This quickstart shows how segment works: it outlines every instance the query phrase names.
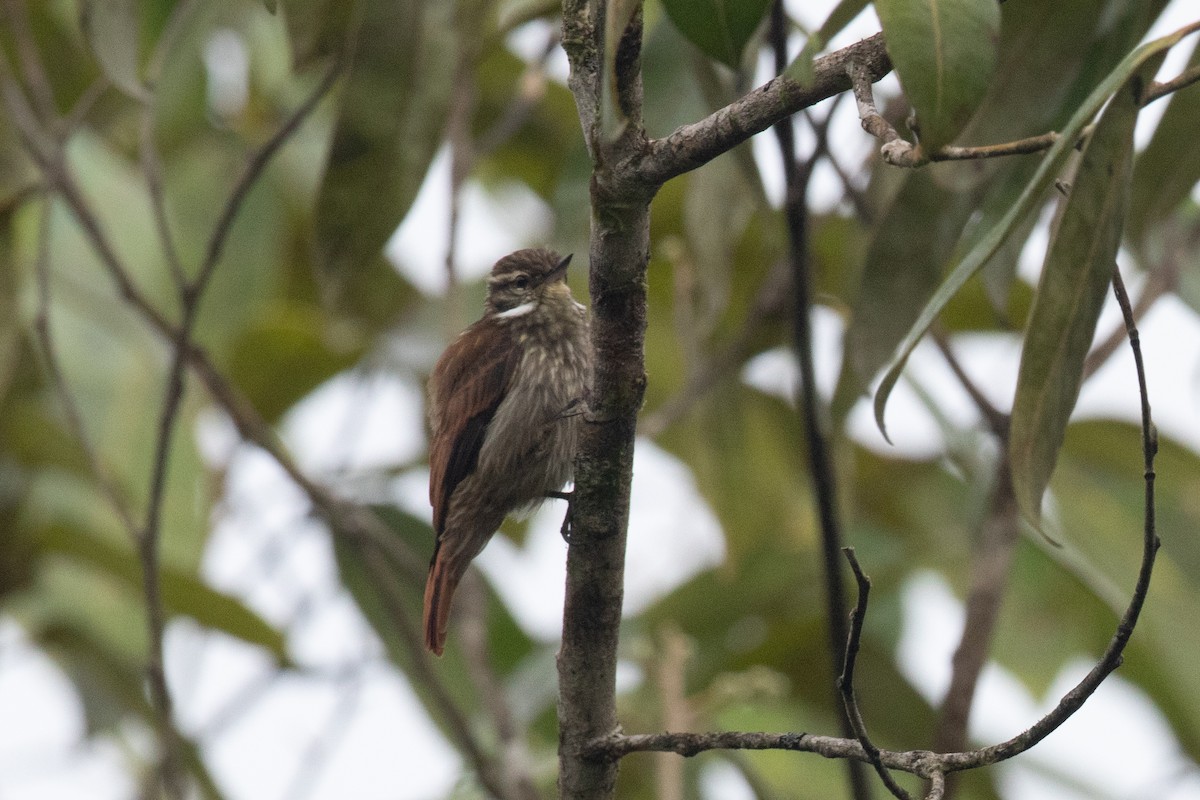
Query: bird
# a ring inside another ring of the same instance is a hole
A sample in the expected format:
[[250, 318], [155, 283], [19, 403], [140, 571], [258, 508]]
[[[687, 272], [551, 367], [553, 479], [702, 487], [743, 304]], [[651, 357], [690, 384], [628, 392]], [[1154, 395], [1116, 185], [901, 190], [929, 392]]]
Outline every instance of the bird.
[[533, 510], [548, 496], [571, 498], [560, 491], [571, 478], [581, 418], [592, 374], [587, 311], [573, 298], [565, 279], [571, 256], [562, 257], [547, 248], [521, 249], [498, 260], [490, 271], [483, 316], [456, 337], [438, 360], [429, 378], [430, 466], [430, 495], [436, 539], [425, 588], [423, 618], [425, 647], [439, 657], [444, 651], [453, 594], [472, 559], [482, 550], [508, 514]]

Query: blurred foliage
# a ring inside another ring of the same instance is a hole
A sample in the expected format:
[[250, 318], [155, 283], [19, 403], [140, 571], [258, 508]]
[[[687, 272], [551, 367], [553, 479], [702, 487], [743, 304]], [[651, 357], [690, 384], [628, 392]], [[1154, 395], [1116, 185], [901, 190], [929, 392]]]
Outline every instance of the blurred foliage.
[[[66, 137], [65, 164], [135, 287], [166, 320], [178, 320], [179, 302], [147, 183], [143, 140], [148, 134], [161, 162], [166, 220], [186, 274], [195, 274], [241, 170], [328, 73], [340, 69], [338, 83], [277, 154], [245, 199], [200, 310], [195, 339], [249, 409], [271, 426], [337, 374], [384, 369], [419, 379], [445, 333], [467, 322], [464, 299], [481, 296], [478, 283], [444, 297], [425, 297], [383, 253], [461, 113], [470, 180], [495, 198], [523, 186], [553, 214], [552, 246], [587, 252], [589, 166], [570, 92], [515, 40], [551, 39], [556, 4], [523, 0], [358, 0], [232, 0], [220, 4], [163, 0], [14, 0], [0, 30], [0, 50], [49, 138]], [[745, 361], [788, 342], [790, 304], [775, 267], [787, 253], [785, 232], [748, 145], [666, 185], [652, 204], [647, 414], [663, 422], [656, 440], [688, 466], [725, 532], [727, 557], [627, 622], [621, 656], [642, 674], [619, 698], [625, 731], [656, 731], [683, 712], [695, 728], [831, 732], [837, 727], [825, 639], [818, 534], [797, 410], [740, 379]], [[142, 682], [147, 642], [140, 567], [113, 496], [144, 520], [171, 346], [122, 295], [83, 221], [22, 148], [19, 120], [0, 113], [0, 613], [58, 665], [80, 698], [88, 735], [125, 743], [133, 774], [148, 767], [137, 738], [153, 725]], [[982, 432], [948, 427], [946, 453], [922, 460], [868, 447], [845, 436], [846, 419], [956, 262], [994, 232], [1026, 191], [1029, 210], [939, 318], [943, 331], [1013, 336], [1042, 301], [1015, 268], [1049, 192], [1032, 184], [1041, 155], [897, 171], [876, 161], [849, 165], [843, 200], [809, 218], [818, 299], [842, 318], [846, 331], [832, 415], [847, 537], [875, 582], [859, 670], [859, 695], [876, 743], [897, 749], [929, 746], [937, 712], [896, 667], [904, 586], [917, 571], [938, 571], [961, 595], [995, 467], [995, 446]], [[919, 2], [879, 2], [902, 80], [928, 143], [990, 144], [1062, 128], [1144, 36], [1166, 0], [1008, 1], [996, 12], [986, 0], [946, 2], [944, 20], [914, 19]], [[1065, 444], [1039, 456], [1035, 495], [1048, 478], [1063, 548], [1031, 535], [1019, 543], [992, 657], [1039, 698], [1071, 658], [1097, 656], [1109, 638], [1137, 566], [1142, 508], [1139, 432], [1124, 422], [1094, 420], [1065, 427]], [[1185, 622], [1200, 616], [1200, 456], [1164, 437], [1159, 458], [1159, 523], [1164, 545], [1146, 609], [1121, 673], [1154, 700], [1189, 757], [1200, 760], [1200, 633]], [[166, 483], [161, 559], [165, 612], [245, 642], [283, 670], [297, 670], [286, 627], [209, 583], [201, 564], [227, 500], [223, 461], [204, 451], [197, 429], [220, 405], [193, 376], [180, 415]], [[765, 2], [664, 0], [647, 4], [644, 62], [647, 130], [656, 137], [703, 116], [745, 92], [760, 47]], [[1082, 203], [1132, 192], [1121, 265], [1132, 275], [1174, 265], [1181, 299], [1200, 309], [1196, 192], [1200, 163], [1194, 132], [1200, 86], [1174, 94], [1125, 186], [1084, 163], [1074, 179]], [[489, 586], [484, 592], [490, 657], [525, 733], [536, 780], [550, 793], [557, 747], [552, 646], [529, 636]], [[452, 735], [395, 619], [419, 614], [419, 586], [348, 537], [333, 543], [339, 578], [397, 670], [407, 674], [441, 730]], [[718, 761], [733, 765], [761, 797], [828, 798], [844, 794], [842, 765], [792, 754], [710, 754], [684, 763], [686, 796], [697, 796], [701, 771]], [[463, 652], [453, 645], [436, 669], [487, 747], [499, 748]], [[1096, 243], [1096, 220], [1115, 238], [1121, 204], [1100, 215], [1064, 210], [1059, 246], [1073, 252]], [[426, 557], [432, 536], [423, 520], [385, 506], [376, 511], [401, 547]], [[636, 755], [622, 765], [620, 798], [655, 796], [655, 759]], [[231, 89], [213, 52], [215, 36], [234, 37], [247, 65]], [[184, 757], [197, 788], [221, 796], [196, 745]], [[665, 709], [659, 670], [667, 662], [680, 671], [685, 695]], [[833, 37], [866, 3], [845, 0], [817, 37]], [[960, 798], [997, 797], [991, 774], [966, 778]], [[1072, 284], [1081, 259], [1049, 258], [1057, 279]], [[1033, 356], [1051, 356], [1057, 330], [1038, 327]], [[1080, 375], [1072, 377], [1037, 378], [1035, 389], [1060, 392]], [[971, 34], [926, 47], [941, 23]], [[1075, 401], [1073, 389], [1054, 410], [1057, 437]], [[823, 44], [805, 49], [793, 72], [802, 79]], [[61, 375], [87, 439], [81, 442], [57, 376]], [[349, 493], [335, 471], [314, 476]], [[928, 54], [949, 67], [930, 75]], [[383, 478], [412, 465], [381, 467]], [[664, 659], [682, 641], [685, 657]]]

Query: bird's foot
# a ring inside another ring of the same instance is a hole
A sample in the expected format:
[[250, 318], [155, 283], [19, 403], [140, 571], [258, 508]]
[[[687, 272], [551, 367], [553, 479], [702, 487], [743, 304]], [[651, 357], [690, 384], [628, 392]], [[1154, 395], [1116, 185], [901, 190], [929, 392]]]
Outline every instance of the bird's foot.
[[569, 492], [555, 491], [545, 493], [546, 497], [565, 500], [568, 504], [566, 513], [560, 530], [560, 534], [566, 543], [570, 544], [573, 522], [573, 507], [574, 491]]

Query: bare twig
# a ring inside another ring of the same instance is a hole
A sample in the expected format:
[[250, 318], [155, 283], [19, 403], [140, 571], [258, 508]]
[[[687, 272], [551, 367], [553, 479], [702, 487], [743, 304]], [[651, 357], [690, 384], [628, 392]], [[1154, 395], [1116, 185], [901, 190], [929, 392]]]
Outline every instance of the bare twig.
[[[966, 746], [968, 721], [978, 681], [989, 651], [1019, 533], [1019, 518], [1012, 485], [1008, 455], [1009, 417], [991, 404], [956, 357], [945, 332], [934, 330], [934, 340], [958, 380], [975, 404], [999, 445], [1000, 454], [997, 460], [990, 507], [979, 534], [973, 545], [965, 620], [961, 637], [953, 658], [951, 682], [942, 704], [933, 739], [933, 749], [940, 751], [956, 751]], [[937, 791], [946, 796], [954, 789], [940, 773], [936, 773], [943, 783]]]
[[889, 768], [924, 777], [931, 782], [929, 797], [943, 797], [946, 773], [974, 769], [1004, 761], [1030, 749], [1069, 719], [1122, 662], [1124, 650], [1133, 632], [1146, 598], [1160, 541], [1156, 531], [1154, 459], [1157, 451], [1157, 435], [1152, 419], [1140, 343], [1133, 309], [1118, 272], [1114, 270], [1113, 284], [1134, 355], [1141, 404], [1145, 497], [1142, 558], [1132, 596], [1104, 653], [1085, 677], [1061, 698], [1057, 706], [1025, 730], [1003, 743], [971, 751], [942, 753], [921, 750], [898, 752], [880, 750], [873, 758], [858, 740], [793, 733], [722, 732], [718, 733], [671, 733], [628, 735], [614, 732], [586, 743], [584, 757], [609, 761], [637, 751], [668, 751], [689, 757], [710, 749], [776, 749], [819, 753], [826, 757], [877, 762]]
[[546, 72], [547, 63], [559, 44], [560, 36], [558, 30], [551, 30], [539, 58], [527, 65], [518, 81], [516, 94], [505, 106], [504, 114], [486, 131], [479, 136], [476, 142], [476, 155], [485, 156], [500, 147], [519, 131], [545, 96], [548, 78]]
[[1186, 70], [1175, 78], [1165, 82], [1154, 82], [1148, 89], [1142, 98], [1142, 107], [1167, 95], [1187, 87], [1200, 80], [1200, 66], [1195, 66]]
[[955, 354], [948, 338], [944, 332], [935, 328], [932, 332], [934, 341], [952, 371], [980, 413], [984, 421], [995, 436], [1002, 441], [1006, 441], [1008, 436], [1009, 422], [1008, 415], [996, 408], [968, 374]]
[[[881, 154], [886, 162], [899, 167], [914, 168], [935, 162], [984, 159], [1037, 153], [1050, 149], [1061, 137], [1060, 133], [1052, 131], [1008, 142], [987, 145], [967, 146], [945, 145], [932, 152], [925, 152], [919, 144], [914, 145], [904, 140], [888, 122], [876, 110], [871, 89], [871, 76], [862, 72], [862, 68], [852, 61], [848, 67], [864, 130], [882, 142]], [[1200, 81], [1200, 67], [1192, 67], [1170, 81], [1152, 84], [1141, 99], [1141, 107]], [[1095, 126], [1091, 125], [1084, 127], [1074, 145], [1079, 149], [1090, 135]]]
[[160, 579], [161, 512], [165, 496], [168, 466], [174, 433], [183, 397], [186, 359], [194, 307], [185, 307], [184, 324], [179, 328], [174, 344], [174, 355], [168, 375], [158, 429], [145, 521], [136, 540], [137, 549], [142, 575], [149, 646], [147, 670], [150, 693], [159, 721], [159, 736], [163, 751], [161, 757], [161, 777], [168, 796], [182, 800], [185, 795], [180, 761], [178, 736], [171, 722], [173, 718], [172, 699], [166, 680], [164, 665], [163, 640], [166, 614], [163, 606]]
[[59, 122], [57, 128], [57, 136], [64, 141], [68, 140], [84, 122], [98, 101], [111, 86], [108, 80], [103, 76], [98, 76], [81, 94], [67, 114]]
[[869, 134], [882, 142], [881, 152], [886, 162], [899, 166], [914, 166], [922, 160], [919, 148], [904, 140], [895, 129], [879, 112], [875, 104], [872, 86], [872, 75], [866, 65], [857, 61], [850, 61], [846, 67], [857, 106], [862, 128]]
[[[659, 634], [659, 654], [652, 668], [662, 712], [662, 724], [665, 729], [685, 729], [692, 726], [692, 714], [686, 692], [686, 667], [692, 648], [687, 636], [676, 627], [667, 627]], [[681, 761], [662, 754], [655, 762], [655, 797], [659, 800], [683, 800], [685, 794], [684, 775]]]
[[[846, 605], [841, 559], [843, 536], [831, 447], [825, 428], [826, 412], [817, 389], [811, 323], [813, 299], [807, 204], [807, 190], [814, 160], [826, 146], [827, 132], [825, 125], [815, 125], [817, 152], [802, 166], [796, 157], [792, 121], [788, 118], [778, 122], [773, 128], [779, 145], [785, 177], [786, 193], [783, 212], [787, 230], [793, 295], [792, 320], [793, 336], [800, 377], [800, 395], [798, 402], [805, 438], [809, 480], [815, 496], [821, 537], [825, 609], [832, 677], [843, 670], [843, 648], [847, 640]], [[770, 32], [777, 74], [785, 71], [788, 62], [786, 17], [782, 0], [775, 0], [772, 6]], [[853, 798], [865, 800], [871, 797], [870, 783], [859, 762], [847, 762], [847, 775]], [[855, 725], [848, 706], [840, 706], [839, 722], [844, 736], [855, 734]], [[865, 67], [857, 72], [864, 81], [869, 75]], [[836, 701], [836, 681], [833, 687]]]
[[[1183, 252], [1189, 252], [1200, 239], [1200, 227], [1197, 227], [1188, 238], [1186, 243], [1181, 242], [1172, 251], [1167, 253], [1163, 266], [1150, 272], [1132, 309], [1135, 320], [1141, 320], [1161, 298], [1178, 287], [1181, 266], [1179, 260]], [[1084, 381], [1096, 373], [1117, 351], [1128, 335], [1123, 320], [1088, 354], [1084, 364], [1083, 377]]]
[[851, 613], [849, 632], [846, 640], [842, 671], [837, 680], [837, 685], [841, 693], [844, 707], [856, 737], [881, 780], [892, 795], [900, 800], [911, 800], [908, 792], [898, 785], [880, 758], [880, 751], [870, 740], [858, 705], [854, 688], [854, 673], [861, 640], [861, 634], [868, 605], [871, 582], [860, 567], [852, 547], [844, 547], [842, 551], [850, 565], [856, 580], [858, 591], [856, 606]]
[[[184, 383], [193, 332], [204, 292], [219, 260], [224, 245], [243, 200], [273, 155], [299, 126], [332, 84], [339, 68], [336, 61], [316, 91], [253, 156], [237, 182], [214, 229], [205, 259], [194, 281], [184, 283], [179, 289], [183, 310], [181, 323], [173, 332], [173, 356], [167, 379], [159, 425], [144, 528], [137, 542], [142, 571], [150, 648], [148, 669], [151, 694], [160, 717], [167, 722], [160, 723], [160, 736], [165, 744], [162, 767], [164, 782], [171, 796], [182, 797], [182, 777], [179, 771], [176, 734], [169, 721], [172, 717], [172, 703], [163, 668], [163, 633], [165, 622], [159, 579], [159, 552], [161, 537], [161, 518], [174, 432], [184, 396]], [[160, 205], [164, 248], [173, 250], [164, 210]], [[157, 167], [156, 156], [147, 161], [147, 167]], [[147, 176], [148, 183], [153, 184], [156, 176], [151, 171]], [[146, 141], [146, 150], [153, 152], [153, 141]], [[182, 269], [176, 263], [175, 274], [182, 277]]]
[[247, 161], [226, 202], [210, 236], [204, 258], [199, 271], [187, 294], [197, 296], [202, 294], [221, 257], [234, 223], [246, 197], [276, 153], [296, 132], [336, 82], [344, 66], [344, 57], [339, 53], [335, 57], [315, 89], [282, 123], [272, 136]]
[[[14, 43], [21, 72], [28, 87], [39, 119], [44, 123], [52, 124], [58, 116], [52, 87], [36, 44], [30, 24], [24, 0], [5, 0], [3, 10], [13, 36]], [[0, 60], [7, 62], [7, 58], [0, 54]]]
[[929, 783], [929, 790], [926, 796], [925, 800], [942, 800], [946, 795], [946, 776], [941, 770], [934, 770], [927, 776]]

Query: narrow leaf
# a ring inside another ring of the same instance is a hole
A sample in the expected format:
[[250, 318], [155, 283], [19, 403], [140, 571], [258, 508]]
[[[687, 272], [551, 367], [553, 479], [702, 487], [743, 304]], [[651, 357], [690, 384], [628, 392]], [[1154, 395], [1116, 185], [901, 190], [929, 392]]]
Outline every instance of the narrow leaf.
[[84, 0], [80, 9], [80, 25], [99, 64], [106, 77], [116, 86], [131, 96], [140, 99], [146, 95], [140, 74], [139, 37], [139, 0]]
[[1100, 119], [1087, 144], [1060, 221], [1046, 257], [1023, 348], [1010, 429], [1010, 457], [1015, 495], [1023, 514], [1032, 521], [1039, 520], [1042, 495], [1052, 473], [1081, 384], [1084, 364], [1107, 293], [1127, 211], [1133, 152], [1133, 136], [1142, 90], [1162, 60], [1153, 59], [1119, 91]]
[[745, 46], [760, 24], [769, 6], [769, 0], [664, 0], [663, 4], [671, 20], [681, 33], [707, 55], [735, 69], [739, 67]]
[[971, 117], [985, 93], [996, 65], [1000, 20], [999, 4], [993, 0], [878, 0], [875, 4], [887, 41], [887, 47], [906, 95], [916, 112], [922, 148], [929, 153], [951, 142]]
[[1037, 170], [1016, 201], [994, 227], [960, 258], [953, 262], [948, 276], [922, 310], [916, 321], [900, 343], [876, 393], [874, 404], [876, 422], [885, 438], [887, 434], [884, 416], [888, 398], [898, 379], [911, 352], [949, 301], [962, 287], [997, 251], [1015, 227], [1034, 207], [1070, 152], [1084, 127], [1104, 105], [1108, 98], [1150, 59], [1172, 47], [1188, 34], [1200, 29], [1199, 22], [1141, 46], [1125, 57], [1085, 100], [1060, 133], [1060, 137], [1043, 158]]

